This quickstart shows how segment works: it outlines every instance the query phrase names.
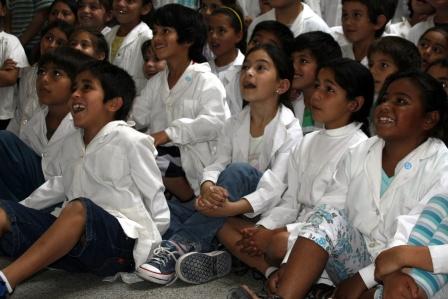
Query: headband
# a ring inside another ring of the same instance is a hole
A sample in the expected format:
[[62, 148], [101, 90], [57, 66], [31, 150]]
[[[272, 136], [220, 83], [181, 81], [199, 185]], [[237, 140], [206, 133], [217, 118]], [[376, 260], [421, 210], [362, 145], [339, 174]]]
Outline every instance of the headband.
[[240, 24], [241, 32], [243, 32], [243, 24], [239, 14], [232, 8], [227, 6], [222, 6], [221, 8], [227, 9], [231, 11], [234, 15], [236, 15], [238, 20]]

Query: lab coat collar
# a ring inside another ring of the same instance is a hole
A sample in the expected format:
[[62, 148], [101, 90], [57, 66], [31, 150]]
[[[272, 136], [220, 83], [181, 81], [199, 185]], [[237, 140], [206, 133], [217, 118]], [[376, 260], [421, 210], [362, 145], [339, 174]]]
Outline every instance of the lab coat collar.
[[[86, 148], [90, 148], [95, 147], [96, 144], [101, 144], [107, 141], [115, 135], [116, 129], [117, 127], [124, 126], [130, 127], [131, 126], [124, 121], [121, 120], [117, 121], [112, 121], [106, 124], [97, 134], [91, 141]], [[81, 138], [83, 134], [83, 129], [79, 129], [81, 134], [80, 133]]]
[[334, 129], [329, 129], [321, 130], [320, 132], [321, 134], [325, 134], [329, 136], [336, 137], [340, 136], [347, 135], [349, 132], [358, 130], [362, 125], [361, 123], [357, 122], [353, 122], [343, 127], [342, 127]]
[[[143, 22], [140, 22], [137, 26], [132, 29], [125, 37], [119, 49], [119, 50], [127, 46], [136, 40], [138, 40], [138, 37], [146, 33], [149, 29], [148, 25]], [[109, 38], [109, 36], [115, 38], [117, 33], [120, 26], [118, 25], [113, 27], [107, 35]], [[110, 40], [110, 45], [113, 40], [114, 39]], [[112, 50], [110, 49], [109, 53]]]

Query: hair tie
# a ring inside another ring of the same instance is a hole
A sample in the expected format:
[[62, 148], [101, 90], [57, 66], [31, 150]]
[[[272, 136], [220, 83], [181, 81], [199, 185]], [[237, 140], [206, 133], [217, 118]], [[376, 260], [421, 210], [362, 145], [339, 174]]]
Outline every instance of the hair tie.
[[240, 15], [232, 8], [227, 6], [223, 6], [220, 8], [224, 8], [229, 10], [234, 14], [236, 15], [238, 20], [240, 24], [240, 29], [242, 33], [243, 31], [243, 25]]

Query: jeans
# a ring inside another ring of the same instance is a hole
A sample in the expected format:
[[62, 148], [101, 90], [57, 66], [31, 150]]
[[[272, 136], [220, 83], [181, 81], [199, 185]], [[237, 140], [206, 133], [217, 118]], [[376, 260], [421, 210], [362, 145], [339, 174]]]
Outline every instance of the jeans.
[[16, 201], [21, 201], [27, 197], [36, 189], [45, 182], [41, 164], [41, 157], [37, 155], [34, 151], [14, 134], [8, 131], [0, 131], [0, 199]]
[[[184, 246], [189, 251], [207, 252], [214, 249], [214, 239], [217, 232], [225, 223], [227, 217], [209, 217], [198, 212], [192, 207], [190, 202], [186, 204], [172, 199], [168, 203], [171, 215], [171, 221], [169, 229], [163, 236], [163, 239], [176, 241]], [[262, 173], [247, 163], [232, 163], [221, 173], [216, 184], [227, 189], [230, 201], [237, 201], [241, 198], [255, 191], [262, 176]]]

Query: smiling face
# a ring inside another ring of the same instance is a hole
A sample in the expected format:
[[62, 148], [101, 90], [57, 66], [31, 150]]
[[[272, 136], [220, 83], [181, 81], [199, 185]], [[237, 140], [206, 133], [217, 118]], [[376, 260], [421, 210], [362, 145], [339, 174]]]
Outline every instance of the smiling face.
[[89, 33], [84, 31], [80, 31], [75, 33], [70, 36], [69, 45], [69, 46], [82, 52], [87, 55], [99, 60], [104, 59], [105, 55], [105, 53], [97, 53], [96, 50], [95, 45], [92, 39], [92, 38], [96, 38]]
[[317, 66], [317, 61], [311, 51], [306, 49], [292, 53], [292, 57], [294, 68], [294, 78], [292, 84], [292, 88], [302, 91], [314, 87], [318, 64]]
[[101, 31], [104, 27], [106, 23], [112, 18], [110, 12], [107, 12], [105, 7], [97, 0], [79, 0], [78, 13], [77, 11], [79, 24], [83, 27], [89, 28], [95, 30]]
[[369, 60], [369, 68], [372, 75], [374, 79], [375, 88], [375, 92], [378, 93], [381, 89], [387, 77], [394, 73], [398, 71], [398, 67], [395, 64], [391, 56], [388, 55], [381, 52], [375, 52], [370, 55]]
[[41, 104], [51, 106], [62, 105], [66, 105], [70, 97], [71, 91], [71, 81], [69, 77], [66, 72], [52, 63], [49, 63], [40, 67], [39, 67], [37, 72], [36, 87], [38, 97]]
[[168, 62], [172, 59], [177, 57], [181, 55], [188, 55], [189, 46], [187, 43], [179, 44], [178, 41], [178, 36], [177, 32], [173, 27], [169, 27], [154, 25], [153, 34], [152, 45], [155, 53], [159, 60], [165, 60]]
[[422, 58], [422, 70], [426, 70], [429, 64], [437, 60], [448, 57], [448, 41], [446, 36], [440, 32], [434, 31], [429, 31], [421, 37], [419, 41], [417, 46]]
[[344, 34], [348, 41], [355, 43], [362, 42], [369, 39], [374, 39], [375, 35], [375, 31], [379, 29], [377, 25], [371, 22], [369, 17], [368, 10], [367, 6], [359, 2], [355, 1], [347, 1], [343, 3], [342, 12], [342, 26]]
[[403, 139], [416, 138], [427, 135], [424, 128], [426, 115], [421, 97], [422, 93], [413, 81], [407, 78], [403, 78], [392, 82], [388, 87], [384, 97], [378, 100], [378, 104], [374, 112], [374, 122], [377, 135], [387, 141], [394, 141]]
[[164, 60], [159, 60], [155, 54], [152, 48], [152, 46], [148, 46], [150, 47], [147, 47], [146, 51], [143, 55], [144, 62], [143, 69], [146, 78], [149, 79], [159, 72], [165, 69], [166, 65], [166, 61]]
[[76, 22], [76, 16], [73, 11], [72, 11], [68, 5], [62, 2], [56, 2], [52, 7], [49, 14], [48, 19], [49, 23], [51, 23], [58, 20], [67, 22], [69, 24], [74, 25]]
[[112, 11], [114, 16], [117, 21], [121, 26], [125, 25], [126, 26], [133, 27], [139, 23], [141, 16], [147, 14], [150, 10], [149, 4], [144, 4], [142, 0], [113, 0], [113, 7]]

